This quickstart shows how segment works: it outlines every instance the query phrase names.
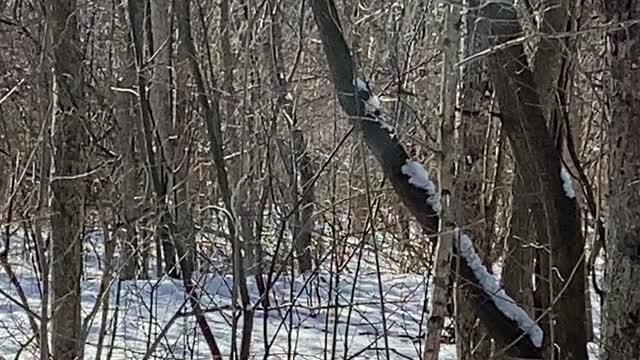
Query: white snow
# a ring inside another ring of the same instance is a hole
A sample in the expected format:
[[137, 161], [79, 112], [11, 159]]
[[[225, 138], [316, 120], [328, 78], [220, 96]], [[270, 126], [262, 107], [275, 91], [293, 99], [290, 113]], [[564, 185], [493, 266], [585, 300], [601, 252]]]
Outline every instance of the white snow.
[[[318, 359], [330, 356], [334, 348], [336, 357], [360, 359], [386, 358], [384, 334], [387, 336], [391, 359], [419, 358], [427, 311], [424, 307], [426, 277], [422, 274], [395, 274], [388, 258], [381, 254], [380, 283], [372, 251], [366, 249], [360, 262], [360, 272], [356, 278], [357, 255], [353, 257], [339, 275], [330, 269], [329, 263], [316, 273], [296, 276], [283, 275], [275, 284], [270, 294], [271, 304], [266, 322], [264, 318], [265, 313], [260, 307], [255, 311], [250, 357], [255, 359], [264, 357], [265, 341], [272, 342], [270, 359], [286, 358], [290, 353], [294, 359]], [[158, 335], [177, 313], [190, 311], [190, 305], [183, 306], [186, 296], [181, 282], [166, 277], [147, 280], [122, 281], [119, 300], [117, 283], [112, 284], [108, 319], [109, 325], [101, 358], [105, 359], [108, 352], [112, 351], [111, 360], [141, 359]], [[213, 272], [193, 275], [202, 294], [201, 302], [204, 309], [221, 309], [207, 312], [206, 317], [225, 359], [229, 357], [231, 342], [231, 305], [233, 279], [229, 274]], [[32, 337], [25, 312], [0, 294], [0, 354], [7, 358], [15, 358], [20, 351], [22, 359], [38, 359], [36, 342], [29, 342]], [[210, 359], [207, 346], [192, 316], [180, 316], [162, 339], [152, 359]], [[82, 317], [86, 316], [98, 298], [103, 256], [100, 233], [96, 232], [87, 240], [96, 243], [86, 246], [86, 278], [82, 282]], [[13, 263], [19, 280], [27, 295], [31, 309], [39, 313], [41, 298], [38, 279], [34, 275], [31, 262], [17, 259]], [[89, 328], [89, 335], [85, 344], [85, 359], [95, 359], [101, 314], [99, 310]], [[455, 360], [455, 345], [443, 344], [438, 360]], [[15, 298], [16, 293], [5, 272], [0, 272], [0, 288]], [[258, 302], [259, 294], [254, 277], [247, 277], [252, 305]], [[349, 252], [357, 252], [354, 244], [360, 243], [358, 238], [349, 241]], [[237, 338], [239, 343], [243, 325], [240, 318]], [[386, 311], [381, 311], [380, 285]], [[380, 240], [382, 246], [389, 246], [390, 238]], [[383, 316], [386, 322], [386, 332], [383, 326]], [[114, 314], [118, 307], [117, 320]]]
[[370, 92], [369, 89], [369, 88], [365, 81], [359, 78], [357, 78], [354, 85], [356, 85], [357, 90], [362, 91]]
[[387, 131], [391, 134], [393, 135], [395, 132], [395, 128], [384, 120], [379, 120], [381, 128]]
[[373, 94], [365, 81], [359, 78], [353, 81], [357, 90], [362, 92], [366, 92], [370, 97], [364, 102], [365, 108], [365, 113], [377, 117], [380, 113], [382, 109], [382, 105], [380, 100], [378, 96]]
[[[426, 278], [420, 274], [398, 273], [393, 258], [380, 253], [381, 282], [378, 281], [373, 251], [367, 247], [360, 262], [355, 255], [340, 273], [339, 281], [336, 273], [331, 271], [328, 264], [312, 275], [284, 276], [276, 282], [271, 293], [272, 306], [265, 324], [263, 310], [256, 309], [250, 357], [263, 358], [265, 337], [263, 325], [267, 330], [266, 340], [272, 343], [271, 358], [285, 358], [290, 353], [294, 359], [317, 359], [331, 356], [334, 334], [336, 338], [336, 357], [342, 358], [347, 347], [348, 358], [358, 359], [385, 358], [379, 286], [381, 284], [391, 359], [419, 358], [428, 308], [424, 309], [425, 294], [430, 299], [430, 288], [425, 288]], [[104, 341], [103, 360], [109, 351], [113, 360], [139, 359], [176, 313], [189, 311], [189, 304], [181, 310], [185, 297], [181, 282], [166, 278], [155, 278], [148, 280], [122, 281], [119, 300], [117, 283], [111, 284], [111, 296], [108, 311], [109, 328]], [[229, 355], [231, 340], [230, 330], [232, 277], [222, 272], [223, 264], [210, 273], [194, 275], [202, 292], [201, 303], [206, 310], [218, 307], [221, 311], [207, 313], [206, 318], [226, 359]], [[37, 348], [24, 311], [5, 296], [0, 294], [0, 355], [6, 358], [37, 359]], [[208, 350], [192, 316], [181, 316], [167, 331], [152, 358], [209, 359]], [[82, 282], [82, 314], [86, 316], [98, 298], [100, 276], [104, 267], [104, 253], [102, 235], [97, 231], [87, 235], [85, 250], [85, 277]], [[10, 261], [33, 311], [40, 313], [40, 283], [33, 269], [33, 260], [23, 256], [22, 240], [13, 236]], [[483, 279], [482, 286], [490, 291], [496, 304], [508, 308], [508, 314], [522, 314], [482, 265], [468, 237], [461, 237], [459, 247], [476, 275]], [[600, 335], [600, 310], [598, 297], [590, 291], [595, 339], [589, 345], [589, 359], [598, 359]], [[85, 348], [85, 360], [95, 360], [101, 311], [99, 310], [90, 326]], [[0, 287], [8, 295], [17, 298], [15, 289], [4, 271], [0, 271]], [[439, 360], [456, 360], [454, 344], [442, 344]], [[247, 279], [252, 304], [258, 300], [258, 291], [252, 276]], [[596, 276], [601, 282], [604, 266], [603, 257], [597, 257]], [[392, 245], [382, 231], [377, 234], [382, 248]], [[349, 252], [355, 251], [360, 239], [348, 239]], [[526, 335], [541, 338], [542, 332], [529, 331]], [[211, 258], [216, 265], [224, 263], [216, 257]], [[360, 263], [360, 273], [356, 277], [355, 268]], [[220, 238], [220, 246], [227, 242]]]
[[567, 167], [562, 166], [561, 169], [560, 174], [563, 185], [564, 192], [567, 197], [572, 199], [576, 197], [575, 191], [573, 187], [572, 182], [571, 176], [566, 168]]
[[427, 193], [427, 204], [433, 208], [438, 213], [441, 209], [441, 203], [440, 196], [434, 184], [429, 179], [429, 173], [420, 163], [408, 159], [405, 164], [401, 168], [401, 172], [405, 175], [409, 176], [409, 183], [418, 188], [425, 190]]
[[489, 295], [496, 306], [505, 316], [517, 323], [519, 328], [528, 336], [534, 346], [541, 347], [543, 340], [543, 331], [529, 315], [519, 306], [515, 302], [499, 285], [495, 277], [489, 273], [474, 248], [470, 238], [456, 229], [458, 242], [458, 254], [462, 257], [473, 272], [483, 290]]
[[369, 99], [365, 102], [365, 109], [368, 113], [375, 114], [380, 111], [382, 107], [381, 102], [378, 96], [376, 95], [370, 94], [370, 95]]

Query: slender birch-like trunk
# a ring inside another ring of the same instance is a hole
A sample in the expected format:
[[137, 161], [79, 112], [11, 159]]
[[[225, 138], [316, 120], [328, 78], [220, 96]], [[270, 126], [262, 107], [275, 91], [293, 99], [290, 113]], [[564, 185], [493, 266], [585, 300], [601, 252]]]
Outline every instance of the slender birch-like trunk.
[[458, 57], [460, 9], [449, 3], [445, 3], [445, 25], [442, 37], [443, 57], [440, 106], [441, 124], [439, 136], [440, 137], [441, 155], [439, 167], [439, 185], [442, 190], [442, 206], [436, 255], [431, 303], [431, 310], [427, 321], [425, 343], [422, 356], [422, 360], [437, 360], [439, 354], [441, 339], [441, 334], [446, 315], [451, 274], [451, 261], [457, 205], [451, 193], [454, 189], [454, 179], [456, 172], [456, 164], [457, 134], [455, 116], [456, 90], [458, 79], [458, 70], [453, 68], [453, 64], [457, 62]]

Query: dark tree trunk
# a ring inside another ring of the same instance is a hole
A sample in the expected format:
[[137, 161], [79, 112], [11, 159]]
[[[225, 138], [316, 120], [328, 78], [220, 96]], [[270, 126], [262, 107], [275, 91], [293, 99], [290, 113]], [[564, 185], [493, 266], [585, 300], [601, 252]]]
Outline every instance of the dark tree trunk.
[[[608, 251], [607, 278], [608, 290], [604, 307], [604, 327], [602, 343], [603, 359], [607, 360], [640, 359], [640, 264], [640, 181], [640, 100], [640, 24], [634, 23], [622, 29], [609, 33], [611, 81], [609, 83], [610, 115], [610, 129], [609, 140], [611, 153], [609, 169], [609, 194]], [[612, 22], [635, 21], [640, 17], [640, 1], [602, 0], [607, 20]]]
[[[494, 231], [493, 227], [486, 225], [494, 223], [487, 213], [487, 200], [491, 192], [485, 188], [490, 182], [485, 171], [491, 156], [484, 156], [486, 147], [494, 146], [486, 135], [492, 120], [487, 111], [488, 98], [483, 95], [484, 86], [482, 82], [484, 63], [479, 61], [467, 64], [461, 70], [461, 82], [457, 105], [460, 111], [461, 155], [458, 161], [460, 171], [456, 193], [461, 198], [460, 220], [470, 227], [464, 230], [473, 233], [474, 244], [483, 259], [490, 259], [491, 243]], [[470, 293], [468, 287], [472, 285], [459, 282], [456, 288], [455, 298], [456, 312], [456, 343], [458, 360], [489, 358], [491, 353], [491, 339], [487, 336], [483, 325], [478, 323], [478, 319], [469, 300]], [[462, 20], [462, 39], [463, 57], [470, 56], [479, 51], [480, 47], [477, 31], [478, 0], [466, 0], [464, 16]]]
[[[521, 42], [513, 45], [500, 48], [490, 54], [490, 71], [501, 111], [503, 129], [509, 139], [516, 161], [527, 184], [527, 192], [539, 194], [538, 203], [532, 205], [533, 216], [540, 245], [549, 249], [541, 257], [540, 266], [550, 281], [543, 287], [541, 303], [544, 310], [550, 309], [549, 316], [543, 321], [546, 337], [546, 358], [586, 359], [585, 299], [584, 268], [584, 240], [578, 230], [577, 199], [566, 196], [561, 177], [561, 160], [546, 120], [533, 74], [528, 65], [528, 61]], [[493, 45], [500, 45], [521, 35], [522, 29], [518, 21], [515, 9], [510, 5], [503, 3], [491, 3], [483, 7], [482, 16], [487, 19], [483, 27], [483, 33]]]
[[[162, 247], [166, 266], [165, 270], [171, 277], [178, 278], [178, 272], [176, 258], [176, 252], [173, 241], [170, 235], [170, 228], [172, 224], [167, 201], [168, 177], [165, 164], [158, 160], [162, 158], [154, 148], [154, 127], [148, 96], [146, 89], [147, 83], [146, 70], [143, 66], [144, 60], [144, 43], [142, 35], [144, 34], [143, 26], [144, 22], [145, 6], [144, 2], [138, 1], [128, 1], [128, 8], [130, 20], [130, 32], [137, 73], [137, 80], [139, 99], [138, 103], [140, 112], [145, 143], [145, 150], [148, 168], [155, 193], [155, 202], [158, 221], [155, 234]], [[155, 147], [161, 148], [161, 144], [156, 143]]]
[[74, 177], [82, 172], [83, 124], [83, 81], [81, 45], [79, 34], [76, 1], [72, 0], [47, 2], [49, 21], [53, 43], [55, 81], [54, 92], [57, 96], [54, 131], [54, 173], [51, 181], [53, 214], [51, 219], [52, 233], [51, 261], [52, 267], [52, 317], [52, 355], [54, 359], [75, 359], [82, 356], [81, 325], [80, 281], [82, 268], [82, 231], [84, 195], [85, 186], [82, 179]]

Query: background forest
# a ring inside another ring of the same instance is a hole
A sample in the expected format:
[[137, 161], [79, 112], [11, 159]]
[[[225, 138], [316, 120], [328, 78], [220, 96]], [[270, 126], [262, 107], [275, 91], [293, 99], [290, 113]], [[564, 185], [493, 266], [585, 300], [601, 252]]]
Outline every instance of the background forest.
[[3, 0], [0, 11], [0, 358], [31, 359], [459, 359], [640, 359], [640, 115], [640, 0]]

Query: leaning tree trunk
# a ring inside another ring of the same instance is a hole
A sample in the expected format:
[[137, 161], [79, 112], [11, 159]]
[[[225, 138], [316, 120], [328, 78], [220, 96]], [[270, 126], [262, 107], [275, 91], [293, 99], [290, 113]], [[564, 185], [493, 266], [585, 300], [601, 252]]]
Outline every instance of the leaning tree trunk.
[[83, 179], [76, 176], [82, 172], [83, 120], [83, 81], [81, 45], [75, 0], [48, 1], [48, 21], [50, 25], [53, 45], [56, 106], [54, 121], [54, 173], [51, 181], [53, 214], [51, 219], [52, 233], [51, 261], [52, 267], [52, 353], [53, 359], [74, 359], [82, 355], [81, 326], [80, 282], [82, 267], [82, 230], [84, 195], [85, 184]]
[[[603, 359], [607, 360], [640, 359], [640, 353], [640, 259], [640, 181], [640, 100], [640, 67], [638, 63], [640, 56], [640, 24], [635, 23], [609, 34], [611, 79], [609, 83], [610, 109], [610, 146], [609, 197], [608, 254], [607, 275], [608, 291], [604, 307], [604, 337], [602, 343]], [[640, 1], [602, 0], [607, 20], [615, 22], [636, 21], [640, 16]]]
[[[370, 101], [373, 95], [364, 83], [354, 78], [354, 63], [348, 46], [343, 36], [337, 10], [332, 0], [312, 0], [311, 4], [340, 105], [360, 132], [382, 169], [384, 174], [404, 204], [412, 213], [427, 234], [433, 236], [437, 234], [439, 220], [439, 194], [433, 183], [429, 180], [427, 171], [418, 163], [409, 159], [407, 152], [398, 140], [394, 130], [384, 120], [384, 116], [376, 105], [377, 101]], [[521, 358], [540, 359], [544, 333], [535, 323], [499, 286], [483, 265], [476, 253], [471, 240], [456, 229], [458, 235], [454, 237], [454, 253], [459, 255], [458, 268], [462, 279], [471, 283], [470, 289], [473, 308], [488, 329], [489, 333], [499, 344], [507, 347], [507, 355]]]

